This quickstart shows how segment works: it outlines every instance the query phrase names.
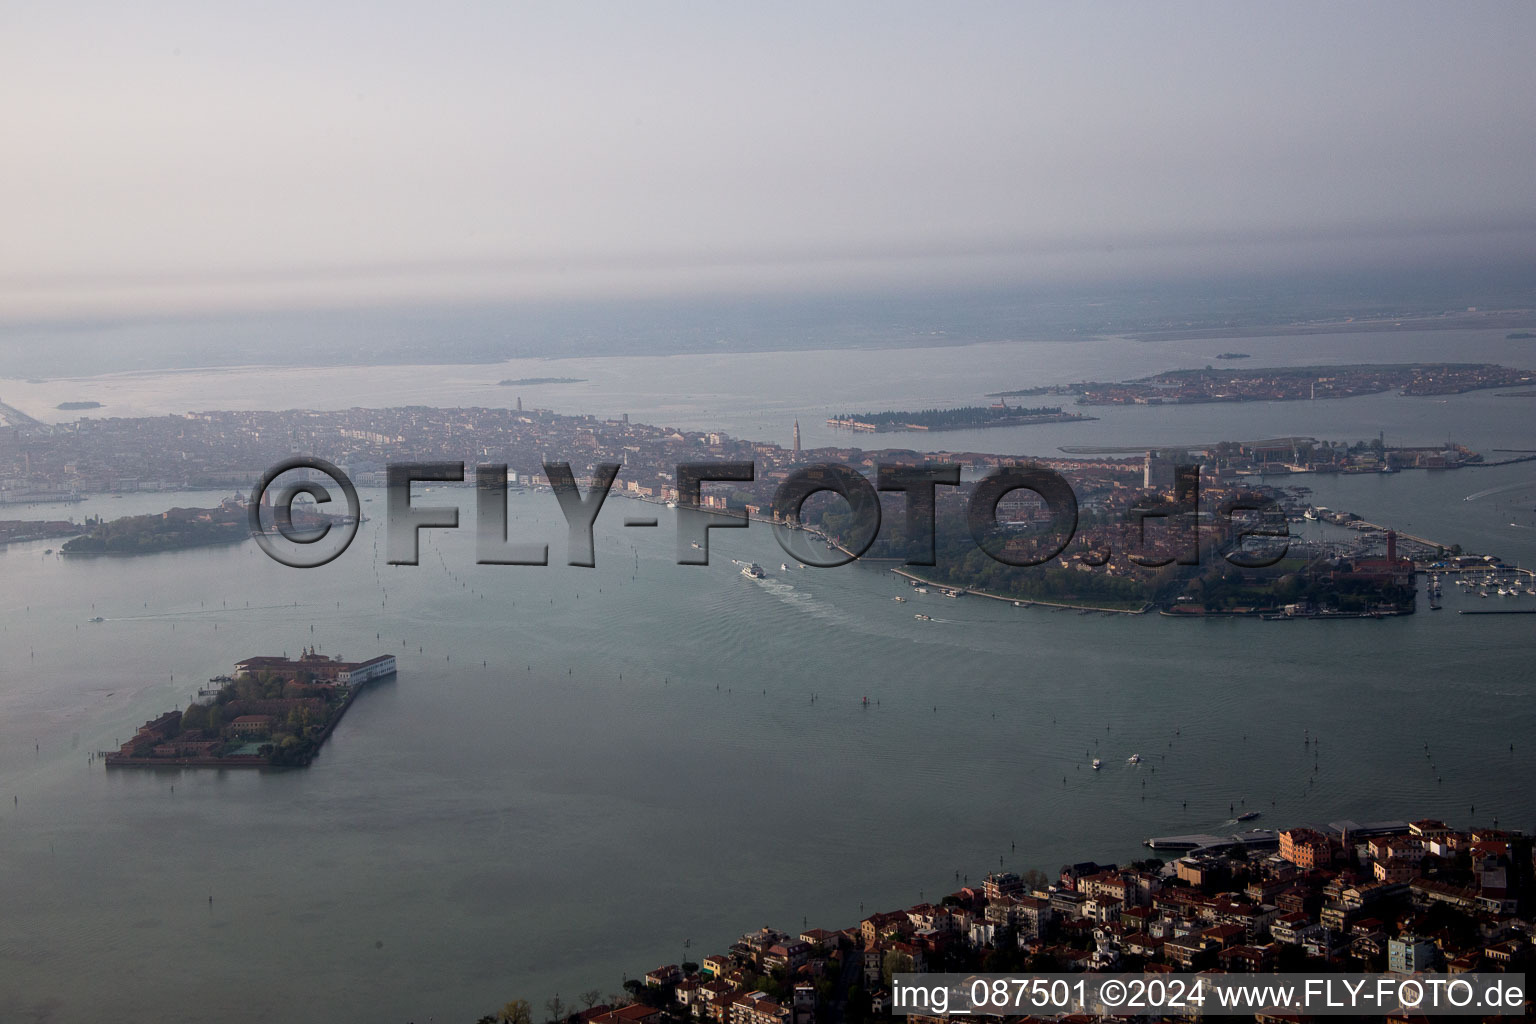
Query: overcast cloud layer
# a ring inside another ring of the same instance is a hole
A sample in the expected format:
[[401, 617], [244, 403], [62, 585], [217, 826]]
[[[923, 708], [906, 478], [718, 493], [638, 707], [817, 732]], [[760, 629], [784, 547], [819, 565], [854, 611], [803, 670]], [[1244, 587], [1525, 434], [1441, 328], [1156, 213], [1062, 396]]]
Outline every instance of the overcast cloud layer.
[[325, 4], [7, 4], [0, 18], [0, 318], [463, 298], [669, 293], [989, 281], [1055, 281], [1437, 258], [1497, 262], [1536, 258], [1536, 4], [1500, 4], [663, 4]]

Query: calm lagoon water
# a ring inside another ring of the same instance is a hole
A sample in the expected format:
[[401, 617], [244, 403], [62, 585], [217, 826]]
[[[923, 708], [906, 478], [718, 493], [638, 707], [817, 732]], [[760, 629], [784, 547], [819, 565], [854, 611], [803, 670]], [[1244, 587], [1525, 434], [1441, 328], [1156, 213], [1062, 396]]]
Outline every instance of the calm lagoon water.
[[[252, 544], [120, 559], [68, 560], [45, 553], [56, 541], [11, 545], [0, 561], [0, 1020], [202, 1021], [217, 1015], [323, 1021], [471, 1020], [511, 999], [618, 990], [625, 975], [715, 951], [756, 926], [846, 926], [866, 913], [929, 898], [999, 866], [1053, 870], [1065, 860], [1137, 858], [1146, 836], [1221, 828], [1236, 810], [1261, 809], [1265, 825], [1417, 815], [1536, 826], [1536, 717], [1529, 617], [1466, 617], [1447, 611], [1379, 621], [1267, 623], [1085, 615], [912, 594], [881, 565], [786, 571], [770, 530], [712, 531], [710, 567], [677, 567], [670, 512], [656, 531], [623, 529], [620, 501], [599, 518], [596, 569], [475, 566], [470, 490], [441, 492], [466, 508], [465, 530], [425, 532], [420, 566], [384, 564], [380, 494], [350, 551], [326, 568], [301, 572], [272, 563]], [[399, 676], [364, 693], [311, 769], [291, 772], [106, 772], [88, 759], [251, 653], [294, 653], [305, 643], [342, 656], [399, 655]], [[1316, 501], [1524, 561], [1536, 560], [1536, 468], [1517, 466], [1434, 475], [1292, 481], [1315, 487]], [[1507, 447], [1534, 447], [1524, 402], [1478, 395], [1425, 406], [1394, 398], [1231, 407], [1157, 428], [1203, 440], [1210, 430], [1362, 437], [1375, 407], [1431, 436], [1452, 425]], [[93, 379], [0, 390], [23, 409], [125, 388], [120, 413], [229, 405], [236, 390], [254, 407], [325, 404], [271, 370], [251, 374]], [[712, 402], [744, 436], [832, 406], [838, 363], [810, 361], [806, 400], [792, 374], [766, 375], [782, 356], [743, 356], [681, 376], [720, 382]], [[957, 369], [924, 382], [899, 365], [856, 384], [870, 405], [974, 397], [983, 374]], [[357, 371], [375, 402], [330, 373], [335, 405], [436, 402], [457, 391], [441, 381], [383, 387], [392, 369]], [[127, 496], [7, 515], [118, 515], [217, 500], [208, 493]], [[512, 528], [564, 554], [564, 527], [552, 495], [514, 495]], [[585, 407], [657, 420], [660, 370], [646, 369]], [[1118, 350], [1052, 368], [1050, 380], [1094, 376]], [[985, 434], [973, 446], [1039, 452], [1016, 435]], [[769, 579], [743, 578], [732, 558], [762, 562]], [[598, 376], [560, 364], [528, 376]], [[1298, 430], [1317, 414], [1343, 418]]]

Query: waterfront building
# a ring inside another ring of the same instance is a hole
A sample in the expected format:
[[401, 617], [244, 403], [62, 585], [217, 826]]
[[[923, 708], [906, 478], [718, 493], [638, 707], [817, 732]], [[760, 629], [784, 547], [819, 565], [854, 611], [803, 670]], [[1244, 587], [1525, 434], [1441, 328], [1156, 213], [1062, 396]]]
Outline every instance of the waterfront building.
[[986, 899], [992, 900], [1010, 896], [1022, 895], [1024, 891], [1024, 884], [1022, 878], [1014, 872], [993, 872], [986, 877], [983, 887], [983, 893]]
[[266, 715], [241, 715], [230, 722], [229, 728], [231, 732], [241, 735], [267, 735], [271, 733], [275, 720], [274, 716]]
[[313, 680], [348, 685], [358, 684], [392, 674], [396, 671], [396, 658], [392, 655], [383, 655], [361, 662], [349, 662], [317, 653], [315, 649], [306, 647], [298, 659], [290, 659], [285, 656], [255, 656], [236, 663], [234, 678], [241, 679], [262, 673], [287, 678], [301, 678], [306, 676]]
[[1311, 870], [1320, 866], [1325, 866], [1331, 861], [1331, 847], [1327, 837], [1316, 831], [1305, 827], [1281, 831], [1279, 853], [1282, 858], [1305, 870]]
[[1428, 969], [1437, 961], [1438, 951], [1430, 941], [1408, 934], [1388, 941], [1388, 970], [1393, 973], [1412, 974]]

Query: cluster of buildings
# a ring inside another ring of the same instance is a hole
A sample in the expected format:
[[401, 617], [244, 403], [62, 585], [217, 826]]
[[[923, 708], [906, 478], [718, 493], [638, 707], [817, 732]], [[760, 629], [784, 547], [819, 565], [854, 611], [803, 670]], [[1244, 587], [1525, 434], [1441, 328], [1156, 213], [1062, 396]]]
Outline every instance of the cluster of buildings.
[[1445, 395], [1492, 388], [1527, 385], [1536, 380], [1532, 373], [1492, 364], [1412, 364], [1404, 365], [1352, 365], [1275, 368], [1212, 368], [1170, 371], [1142, 380], [1115, 383], [1089, 382], [1075, 386], [1084, 405], [1169, 404], [1256, 401], [1306, 400], [1357, 396], [1397, 389], [1404, 395]]
[[[1064, 866], [1056, 878], [998, 871], [933, 903], [876, 913], [840, 930], [810, 929], [794, 934], [763, 927], [697, 964], [663, 966], [645, 975], [637, 1014], [662, 1012], [717, 1024], [806, 1024], [834, 1012], [850, 1016], [853, 986], [865, 993], [868, 1012], [886, 1011], [892, 973], [1117, 971], [1258, 973], [1281, 972], [1518, 972], [1536, 966], [1536, 866], [1528, 837], [1496, 828], [1458, 829], [1430, 819], [1411, 822], [1345, 823], [1265, 834], [1257, 849], [1239, 839], [1190, 852], [1169, 864], [1154, 860], [1123, 866], [1087, 862]], [[616, 1017], [601, 1024], [634, 1024]]]
[[209, 681], [218, 685], [203, 689], [188, 709], [168, 711], [142, 725], [117, 751], [104, 754], [107, 767], [130, 767], [161, 764], [232, 766], [269, 764], [270, 756], [244, 749], [251, 741], [309, 737], [315, 748], [327, 735], [362, 685], [396, 672], [394, 655], [383, 655], [359, 662], [343, 661], [306, 648], [299, 658], [260, 655], [237, 663], [234, 675]]
[[1424, 446], [1388, 446], [1382, 436], [1374, 439], [1349, 443], [1321, 441], [1311, 438], [1294, 437], [1216, 446], [1221, 463], [1236, 472], [1266, 475], [1297, 473], [1349, 474], [1391, 473], [1406, 469], [1447, 470], [1483, 463], [1482, 455], [1463, 445], [1452, 443]]
[[[676, 498], [675, 466], [686, 461], [750, 461], [757, 467], [756, 486], [744, 485], [744, 499], [765, 505], [773, 490], [794, 466], [812, 462], [834, 462], [870, 470], [878, 461], [955, 462], [977, 472], [1015, 459], [993, 454], [958, 451], [926, 455], [904, 450], [869, 451], [839, 447], [801, 453], [797, 435], [790, 446], [736, 439], [717, 431], [699, 431], [632, 423], [627, 416], [606, 419], [515, 408], [405, 408], [328, 411], [218, 411], [159, 417], [83, 419], [69, 424], [0, 427], [0, 497], [25, 495], [35, 501], [74, 494], [144, 490], [250, 487], [271, 466], [299, 451], [339, 464], [360, 485], [384, 485], [386, 465], [400, 461], [505, 462], [518, 482], [539, 481], [544, 461], [569, 462], [579, 478], [601, 461], [622, 464], [619, 487], [633, 496], [669, 500]], [[1132, 461], [1057, 460], [1051, 462], [1090, 475], [1100, 472], [1135, 473]]]
[[69, 537], [79, 534], [82, 528], [80, 524], [59, 520], [48, 521], [32, 520], [0, 520], [0, 545], [43, 539]]
[[[71, 424], [0, 427], [0, 493], [38, 497], [151, 489], [250, 487], [271, 466], [298, 451], [336, 462], [358, 485], [384, 485], [388, 463], [406, 461], [505, 462], [514, 482], [538, 484], [545, 461], [568, 462], [581, 480], [603, 461], [622, 465], [616, 488], [629, 496], [663, 501], [677, 499], [676, 466], [685, 462], [742, 461], [754, 464], [757, 478], [750, 483], [706, 487], [707, 502], [722, 506], [729, 502], [766, 515], [774, 490], [797, 466], [823, 461], [851, 466], [868, 474], [880, 463], [956, 462], [973, 475], [1019, 461], [1018, 457], [976, 452], [917, 453], [909, 450], [832, 447], [802, 453], [796, 436], [790, 447], [734, 438], [717, 431], [695, 431], [633, 423], [627, 416], [605, 419], [515, 408], [405, 408], [329, 411], [225, 411], [142, 418], [83, 419]], [[1127, 496], [1141, 487], [1143, 472], [1138, 459], [1051, 459], [1030, 460], [1067, 475], [1082, 502], [1108, 495]], [[963, 507], [964, 497], [951, 488], [939, 488], [939, 499]]]
[[[678, 500], [677, 466], [693, 462], [747, 462], [755, 468], [752, 482], [710, 483], [702, 492], [705, 507], [739, 509], [754, 518], [770, 519], [773, 493], [795, 469], [814, 463], [844, 464], [871, 478], [878, 464], [958, 463], [967, 483], [936, 489], [937, 514], [963, 523], [973, 479], [995, 468], [1025, 460], [998, 454], [831, 447], [801, 452], [797, 435], [789, 446], [738, 439], [722, 433], [645, 425], [620, 417], [569, 416], [519, 408], [403, 408], [327, 411], [226, 411], [128, 419], [86, 419], [58, 427], [37, 424], [0, 428], [0, 493], [55, 494], [152, 488], [249, 487], [271, 466], [299, 451], [337, 463], [359, 486], [384, 485], [388, 465], [413, 460], [506, 464], [513, 485], [544, 486], [544, 462], [569, 462], [579, 483], [586, 485], [600, 462], [621, 465], [614, 490], [632, 498], [661, 502]], [[1279, 455], [1230, 442], [1200, 453], [1139, 452], [1129, 457], [1044, 458], [1027, 460], [1065, 476], [1078, 502], [1077, 538], [1055, 568], [1073, 571], [1050, 585], [1050, 596], [1112, 592], [1123, 602], [1144, 603], [1134, 581], [1146, 579], [1146, 564], [1190, 560], [1193, 535], [1208, 549], [1234, 543], [1230, 521], [1207, 511], [1231, 499], [1274, 492], [1245, 483], [1240, 471]], [[1032, 545], [1032, 528], [1050, 523], [1050, 511], [1028, 490], [1008, 494], [997, 510], [1013, 544]], [[1202, 511], [1163, 507], [1143, 523], [1147, 502], [1167, 501], [1177, 464], [1199, 463]], [[890, 523], [897, 523], [899, 495], [891, 494]], [[968, 588], [974, 581], [950, 578], [947, 584]], [[1293, 443], [1289, 458], [1302, 457]]]
[[397, 668], [394, 655], [382, 655], [359, 662], [344, 661], [338, 657], [320, 654], [315, 648], [305, 647], [297, 660], [285, 656], [255, 656], [236, 663], [233, 680], [270, 676], [308, 686], [353, 686], [393, 674]]

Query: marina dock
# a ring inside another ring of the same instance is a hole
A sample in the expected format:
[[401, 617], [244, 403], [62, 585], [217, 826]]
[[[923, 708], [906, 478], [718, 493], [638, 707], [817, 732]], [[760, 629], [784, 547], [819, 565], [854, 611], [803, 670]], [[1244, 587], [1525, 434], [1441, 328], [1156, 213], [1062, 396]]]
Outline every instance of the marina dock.
[[1254, 829], [1225, 834], [1193, 834], [1148, 838], [1143, 844], [1152, 849], [1182, 852], [1194, 852], [1223, 849], [1234, 846], [1257, 847], [1278, 846], [1279, 839], [1277, 831], [1267, 829]]

